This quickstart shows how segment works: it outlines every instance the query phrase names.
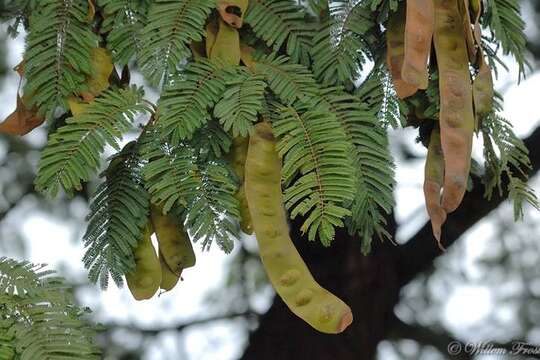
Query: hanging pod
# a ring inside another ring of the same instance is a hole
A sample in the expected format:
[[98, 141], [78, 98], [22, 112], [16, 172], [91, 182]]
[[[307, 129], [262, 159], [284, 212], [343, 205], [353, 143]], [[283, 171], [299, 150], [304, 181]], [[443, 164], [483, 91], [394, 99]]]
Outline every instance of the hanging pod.
[[447, 214], [441, 205], [441, 190], [443, 186], [444, 178], [444, 158], [441, 143], [440, 132], [438, 123], [437, 121], [430, 135], [428, 150], [425, 167], [425, 178], [423, 188], [425, 199], [426, 208], [431, 220], [433, 234], [440, 246], [441, 236], [441, 228], [446, 220]]
[[472, 88], [469, 70], [468, 52], [465, 38], [463, 32], [463, 21], [458, 6], [458, 0], [434, 0], [435, 6], [435, 24], [434, 41], [439, 73], [440, 111], [440, 121], [441, 141], [445, 163], [445, 171], [442, 200], [442, 206], [447, 213], [454, 211], [462, 201], [465, 192], [470, 166], [470, 161], [472, 146], [472, 140], [475, 124], [473, 109]]
[[290, 238], [286, 215], [284, 208], [281, 187], [281, 162], [276, 149], [276, 143], [269, 123], [263, 122], [256, 125], [253, 133], [250, 138], [246, 163], [245, 180], [245, 190], [263, 265], [274, 288], [292, 312], [319, 331], [326, 333], [339, 333], [349, 326], [353, 318], [350, 308], [341, 300], [319, 285], [314, 279]]
[[240, 226], [243, 232], [247, 234], [252, 234], [253, 230], [251, 218], [245, 193], [245, 188], [244, 184], [245, 180], [245, 164], [248, 150], [249, 140], [247, 137], [234, 137], [232, 145], [232, 149], [230, 154], [232, 166], [241, 183], [235, 195], [239, 202], [240, 215], [241, 217]]
[[404, 59], [401, 71], [401, 75], [403, 80], [417, 88], [422, 89], [426, 89], [428, 85], [428, 62], [431, 49], [432, 40], [434, 25], [434, 7], [433, 0], [407, 0], [406, 5], [406, 22], [404, 34], [405, 38], [404, 43]]
[[387, 55], [386, 57], [387, 65], [390, 71], [395, 89], [399, 98], [403, 99], [416, 93], [417, 87], [406, 82], [402, 77], [402, 70], [404, 61], [405, 47], [404, 32], [405, 34], [405, 8], [402, 2], [400, 4], [397, 11], [389, 15], [389, 19], [387, 25], [387, 31], [386, 35], [387, 43]]
[[148, 221], [141, 239], [134, 252], [136, 267], [132, 273], [126, 274], [126, 278], [127, 284], [134, 298], [138, 300], [150, 299], [155, 294], [159, 288], [162, 280], [161, 269], [158, 257], [151, 241], [151, 236], [153, 232], [152, 223]]
[[196, 262], [196, 259], [191, 242], [188, 235], [183, 228], [179, 226], [171, 214], [163, 214], [161, 208], [152, 205], [151, 210], [151, 220], [157, 237], [160, 255], [173, 273], [179, 277], [184, 269], [194, 266]]
[[218, 21], [218, 28], [215, 40], [210, 50], [210, 60], [218, 60], [222, 62], [226, 65], [239, 65], [240, 61], [240, 39], [238, 30], [230, 26], [220, 18]]
[[173, 289], [180, 279], [180, 275], [173, 272], [169, 266], [165, 261], [161, 251], [159, 251], [159, 257], [161, 272], [162, 279], [159, 287], [165, 291], [169, 291]]
[[244, 18], [248, 6], [249, 0], [218, 0], [217, 5], [218, 11], [222, 19], [230, 26], [234, 28], [239, 29], [242, 27]]

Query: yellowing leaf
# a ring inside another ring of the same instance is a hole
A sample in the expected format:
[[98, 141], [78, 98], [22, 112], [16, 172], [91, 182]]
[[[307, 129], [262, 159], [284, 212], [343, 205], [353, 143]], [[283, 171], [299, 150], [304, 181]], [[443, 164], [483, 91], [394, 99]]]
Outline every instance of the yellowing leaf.
[[70, 108], [70, 110], [73, 116], [77, 116], [84, 112], [86, 107], [88, 104], [81, 101], [74, 97], [70, 97], [68, 100], [68, 104]]

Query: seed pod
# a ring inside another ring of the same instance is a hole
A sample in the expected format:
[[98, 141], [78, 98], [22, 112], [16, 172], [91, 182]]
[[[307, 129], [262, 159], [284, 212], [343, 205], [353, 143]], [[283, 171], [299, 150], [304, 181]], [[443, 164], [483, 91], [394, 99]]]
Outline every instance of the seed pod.
[[206, 29], [206, 34], [205, 45], [206, 55], [209, 59], [210, 58], [212, 51], [212, 49], [214, 45], [216, 40], [216, 36], [218, 31], [218, 27], [215, 21], [211, 21], [207, 24]]
[[227, 65], [239, 65], [240, 61], [240, 39], [238, 30], [230, 26], [221, 19], [219, 19], [218, 30], [215, 41], [211, 49], [210, 55], [210, 59], [223, 61], [222, 62]]
[[340, 333], [352, 322], [352, 314], [350, 308], [341, 300], [319, 285], [314, 279], [290, 238], [281, 189], [281, 162], [276, 149], [276, 142], [273, 136], [271, 126], [266, 122], [256, 124], [255, 130], [250, 139], [246, 163], [245, 182], [246, 194], [263, 265], [274, 288], [292, 312], [319, 331], [326, 333]]
[[[493, 81], [490, 68], [485, 62], [483, 58], [483, 54], [479, 54], [482, 58], [478, 74], [477, 75], [473, 82], [473, 95], [475, 114], [477, 120], [481, 119], [482, 116], [488, 113], [492, 110], [494, 93], [493, 85]], [[476, 128], [478, 129], [479, 125], [477, 123]]]
[[5, 119], [0, 125], [0, 133], [23, 136], [28, 133], [40, 125], [45, 121], [44, 117], [38, 115], [36, 109], [30, 109], [25, 105], [25, 101], [17, 94], [17, 105], [16, 110]]
[[183, 269], [195, 266], [196, 260], [192, 245], [190, 240], [183, 228], [179, 227], [176, 222], [170, 214], [164, 215], [161, 209], [154, 206], [151, 207], [151, 218], [158, 240], [159, 250], [165, 261], [173, 273], [179, 277]]
[[439, 73], [441, 142], [445, 161], [445, 176], [443, 189], [442, 204], [447, 213], [454, 211], [462, 201], [465, 192], [470, 166], [470, 161], [472, 146], [472, 140], [475, 124], [473, 109], [472, 90], [469, 69], [468, 53], [463, 31], [462, 20], [457, 0], [435, 0], [435, 24], [434, 41]]
[[469, 59], [471, 63], [475, 63], [478, 55], [478, 50], [476, 46], [476, 42], [474, 36], [473, 27], [471, 21], [471, 15], [469, 9], [469, 0], [459, 0], [458, 6], [462, 19], [463, 25], [463, 29], [467, 46], [468, 53]]
[[412, 85], [420, 89], [426, 89], [428, 85], [428, 60], [430, 55], [434, 24], [434, 9], [433, 0], [407, 0], [406, 7], [406, 19], [404, 49], [404, 60], [401, 72], [403, 80]]
[[161, 251], [159, 251], [159, 257], [162, 279], [159, 287], [165, 291], [171, 291], [178, 282], [180, 278], [180, 274], [175, 274], [170, 268], [165, 261]]
[[248, 149], [249, 139], [245, 137], [237, 137], [233, 139], [233, 144], [231, 154], [231, 161], [233, 168], [241, 183], [241, 184], [235, 196], [239, 201], [240, 213], [241, 217], [240, 226], [243, 232], [247, 234], [252, 234], [253, 232], [251, 217], [249, 210], [245, 193], [244, 181], [245, 165]]
[[145, 228], [144, 233], [134, 252], [136, 267], [132, 273], [126, 274], [126, 278], [127, 284], [134, 298], [138, 300], [150, 299], [158, 290], [162, 279], [161, 270], [158, 257], [151, 241], [151, 237], [153, 230], [151, 222], [149, 221]]
[[102, 48], [93, 48], [91, 54], [91, 62], [92, 72], [87, 81], [88, 91], [80, 93], [85, 102], [91, 101], [109, 87], [109, 78], [114, 68], [112, 58], [106, 49]]
[[412, 95], [417, 92], [417, 87], [408, 83], [402, 79], [402, 69], [404, 61], [404, 43], [405, 21], [405, 8], [401, 2], [397, 11], [390, 15], [387, 25], [387, 31], [386, 35], [387, 43], [387, 65], [390, 71], [395, 89], [399, 97], [403, 99]]
[[441, 235], [441, 226], [446, 220], [447, 215], [445, 210], [441, 206], [441, 191], [444, 179], [444, 159], [441, 145], [440, 132], [438, 124], [436, 124], [431, 133], [429, 142], [428, 153], [425, 166], [425, 178], [423, 187], [425, 199], [426, 208], [430, 217], [434, 236], [440, 245]]
[[244, 16], [248, 6], [248, 0], [218, 0], [217, 5], [218, 11], [222, 19], [230, 26], [234, 28], [238, 29], [242, 28]]

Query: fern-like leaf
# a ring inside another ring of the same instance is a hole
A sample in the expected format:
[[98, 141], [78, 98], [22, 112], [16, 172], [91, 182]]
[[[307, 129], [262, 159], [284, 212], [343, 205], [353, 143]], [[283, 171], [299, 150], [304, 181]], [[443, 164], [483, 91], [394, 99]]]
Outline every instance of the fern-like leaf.
[[208, 248], [214, 240], [225, 252], [231, 252], [233, 245], [232, 238], [237, 236], [238, 230], [237, 221], [239, 217], [238, 202], [234, 195], [237, 189], [237, 185], [230, 171], [223, 162], [211, 161], [199, 161], [198, 155], [195, 149], [188, 144], [182, 143], [173, 146], [164, 141], [159, 131], [150, 129], [145, 135], [143, 149], [144, 156], [148, 162], [144, 167], [143, 172], [147, 188], [151, 196], [151, 201], [162, 206], [164, 213], [173, 210], [184, 210], [185, 226], [195, 241], [203, 240], [203, 248]]
[[215, 105], [214, 114], [220, 121], [226, 131], [230, 131], [234, 137], [239, 136], [247, 136], [253, 130], [253, 125], [257, 120], [257, 115], [262, 109], [266, 85], [263, 75], [253, 74], [246, 72], [244, 76], [237, 77], [227, 84], [227, 89], [223, 95], [223, 98]]
[[111, 53], [115, 62], [122, 66], [127, 64], [136, 54], [141, 52], [142, 46], [142, 30], [145, 23], [148, 9], [148, 0], [127, 1], [107, 0], [100, 0], [96, 3], [102, 8], [105, 15], [101, 27], [101, 32], [107, 35], [107, 48]]
[[117, 140], [129, 129], [136, 114], [145, 110], [141, 103], [143, 91], [134, 87], [126, 89], [112, 89], [105, 92], [86, 107], [83, 113], [75, 117], [67, 119], [66, 124], [50, 136], [48, 143], [42, 154], [35, 183], [38, 191], [55, 196], [61, 187], [68, 192], [81, 189], [81, 182], [90, 180], [100, 166], [100, 155], [107, 144], [119, 150]]
[[85, 266], [89, 271], [89, 279], [94, 283], [99, 282], [102, 289], [106, 289], [108, 285], [109, 274], [118, 286], [123, 286], [123, 275], [135, 270], [135, 262], [133, 251], [142, 237], [143, 229], [147, 222], [150, 201], [149, 196], [144, 187], [142, 176], [142, 163], [139, 152], [139, 146], [137, 142], [132, 142], [127, 144], [121, 152], [111, 158], [109, 166], [101, 175], [104, 179], [93, 196], [90, 208], [87, 230], [83, 238], [86, 250], [83, 260]]
[[174, 145], [192, 137], [194, 132], [208, 122], [211, 117], [211, 110], [224, 93], [230, 74], [230, 68], [222, 67], [211, 62], [203, 61], [190, 64], [186, 69], [181, 78], [173, 82], [162, 94], [158, 104], [158, 110], [159, 118], [158, 123], [164, 134], [169, 137]]
[[488, 0], [487, 3], [484, 25], [489, 26], [492, 31], [494, 36], [498, 41], [502, 47], [504, 54], [510, 54], [514, 56], [519, 66], [520, 77], [524, 74], [525, 68], [528, 64], [525, 58], [526, 44], [526, 37], [524, 31], [525, 27], [525, 23], [520, 13], [520, 6], [518, 0]]
[[20, 262], [5, 258], [0, 258], [0, 358], [8, 360], [28, 360], [39, 359], [62, 360], [96, 360], [100, 358], [98, 349], [94, 342], [95, 331], [85, 324], [82, 317], [88, 311], [75, 306], [75, 301], [63, 279], [57, 276], [51, 271], [44, 270], [44, 266], [31, 264], [27, 262]]
[[350, 202], [354, 196], [354, 184], [350, 156], [350, 147], [343, 129], [332, 113], [321, 107], [305, 106], [297, 102], [292, 106], [285, 106], [278, 104], [273, 105], [273, 129], [278, 141], [277, 148], [284, 161], [282, 172], [283, 181], [285, 186], [284, 197], [285, 205], [291, 212], [291, 218], [301, 215], [307, 217], [301, 229], [304, 233], [308, 232], [308, 238], [313, 241], [317, 234], [324, 245], [328, 246], [334, 238], [335, 232], [334, 227], [343, 227], [343, 218], [352, 214], [344, 206], [344, 202]]
[[291, 57], [294, 62], [298, 63], [309, 64], [310, 33], [313, 29], [305, 21], [305, 15], [301, 7], [291, 0], [251, 0], [244, 20], [250, 25], [257, 36], [265, 41], [267, 45], [277, 53], [285, 43], [286, 53]]
[[392, 211], [394, 204], [393, 192], [394, 178], [394, 167], [393, 160], [388, 147], [387, 135], [384, 127], [378, 120], [377, 116], [379, 111], [377, 103], [373, 104], [370, 99], [364, 98], [360, 99], [343, 91], [339, 88], [328, 88], [322, 94], [323, 102], [336, 117], [343, 127], [348, 140], [355, 147], [351, 155], [354, 164], [355, 188], [355, 195], [350, 207], [352, 215], [347, 220], [347, 225], [351, 234], [358, 234], [361, 238], [363, 252], [369, 252], [371, 242], [374, 234], [382, 238], [389, 238], [390, 236], [385, 229], [386, 223], [385, 216]]
[[143, 30], [143, 46], [139, 55], [139, 63], [142, 71], [150, 82], [155, 85], [159, 84], [164, 75], [167, 83], [168, 76], [175, 73], [177, 69], [190, 54], [189, 44], [194, 41], [201, 41], [204, 35], [204, 25], [209, 14], [216, 5], [215, 0], [155, 0], [149, 10], [147, 23]]
[[291, 63], [287, 57], [271, 54], [257, 57], [253, 70], [257, 74], [265, 75], [265, 79], [272, 92], [285, 104], [291, 104], [297, 100], [304, 102], [312, 102], [318, 95], [318, 87], [310, 71], [302, 65]]
[[345, 84], [350, 84], [357, 78], [365, 62], [373, 58], [370, 47], [370, 41], [374, 41], [370, 32], [375, 25], [372, 13], [364, 3], [358, 4], [358, 0], [334, 1], [330, 10], [330, 18], [322, 24], [320, 29], [314, 37], [312, 53], [313, 57], [313, 69], [315, 77], [322, 83], [326, 85]]
[[53, 118], [57, 108], [67, 109], [67, 98], [85, 89], [85, 78], [91, 71], [91, 49], [97, 46], [97, 37], [91, 30], [91, 26], [86, 23], [88, 8], [88, 2], [84, 0], [45, 0], [39, 2], [39, 6], [35, 6], [30, 17], [30, 30], [27, 40], [27, 49], [25, 55], [25, 76], [28, 80], [25, 85], [24, 90], [28, 97], [30, 106], [37, 106], [39, 112], [49, 119]]

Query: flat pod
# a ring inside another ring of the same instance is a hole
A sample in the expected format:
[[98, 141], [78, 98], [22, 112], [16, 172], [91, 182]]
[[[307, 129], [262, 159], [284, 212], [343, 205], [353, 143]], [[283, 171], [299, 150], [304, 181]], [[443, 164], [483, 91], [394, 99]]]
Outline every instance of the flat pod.
[[241, 56], [240, 53], [240, 39], [238, 30], [230, 26], [221, 19], [219, 19], [218, 31], [216, 35], [215, 41], [211, 49], [210, 58], [212, 60], [218, 60], [227, 65], [239, 65]]
[[417, 87], [406, 82], [402, 77], [402, 71], [404, 60], [405, 48], [404, 50], [405, 16], [405, 8], [401, 2], [398, 9], [395, 13], [390, 14], [387, 26], [386, 38], [387, 42], [387, 58], [386, 56], [387, 65], [390, 71], [395, 89], [399, 98], [405, 98], [415, 94], [418, 89]]
[[155, 206], [151, 206], [151, 220], [158, 240], [159, 250], [171, 271], [179, 276], [184, 269], [195, 265], [196, 259], [191, 242], [186, 232], [177, 223], [171, 214], [163, 214], [161, 209]]
[[469, 70], [469, 61], [467, 47], [463, 32], [462, 17], [459, 11], [457, 0], [435, 0], [435, 26], [434, 39], [439, 75], [440, 105], [440, 118], [441, 141], [445, 162], [445, 174], [442, 199], [442, 205], [447, 213], [454, 211], [462, 201], [466, 188], [469, 171], [472, 146], [472, 141], [475, 125], [472, 94], [472, 87]]
[[150, 299], [155, 294], [159, 288], [162, 280], [161, 269], [157, 254], [151, 241], [151, 237], [153, 230], [151, 222], [149, 221], [144, 230], [143, 235], [139, 243], [134, 252], [136, 267], [132, 273], [126, 274], [126, 282], [134, 298], [138, 300]]
[[169, 291], [173, 289], [178, 282], [181, 274], [177, 274], [173, 272], [165, 261], [161, 251], [159, 251], [159, 257], [162, 279], [159, 287], [165, 291]]
[[244, 174], [245, 172], [245, 165], [248, 149], [249, 139], [245, 137], [235, 137], [233, 141], [231, 153], [231, 160], [233, 168], [241, 183], [241, 184], [235, 196], [239, 201], [241, 219], [240, 224], [241, 230], [247, 234], [252, 234], [253, 232], [252, 222], [245, 194], [245, 188], [244, 184], [245, 178]]
[[340, 333], [352, 323], [352, 314], [350, 308], [341, 300], [318, 284], [314, 279], [291, 240], [284, 208], [281, 187], [281, 162], [276, 149], [276, 142], [273, 136], [271, 127], [267, 122], [256, 124], [254, 133], [250, 137], [249, 147], [247, 156], [245, 178], [246, 194], [263, 265], [275, 290], [287, 305], [291, 311], [319, 331], [326, 333]]
[[426, 89], [428, 85], [428, 63], [431, 47], [434, 25], [434, 9], [433, 0], [407, 0], [406, 7], [406, 19], [404, 49], [404, 61], [402, 67], [401, 74], [404, 81], [420, 89]]
[[17, 94], [17, 105], [16, 110], [5, 119], [0, 125], [0, 133], [23, 136], [28, 133], [40, 125], [45, 121], [44, 117], [38, 115], [36, 111], [27, 107], [24, 100]]
[[445, 221], [447, 216], [446, 212], [441, 205], [441, 190], [443, 186], [444, 176], [444, 160], [443, 151], [441, 146], [440, 131], [437, 123], [431, 133], [429, 143], [425, 167], [425, 178], [423, 187], [425, 199], [426, 208], [431, 220], [432, 229], [434, 236], [440, 244], [441, 236], [441, 228]]

